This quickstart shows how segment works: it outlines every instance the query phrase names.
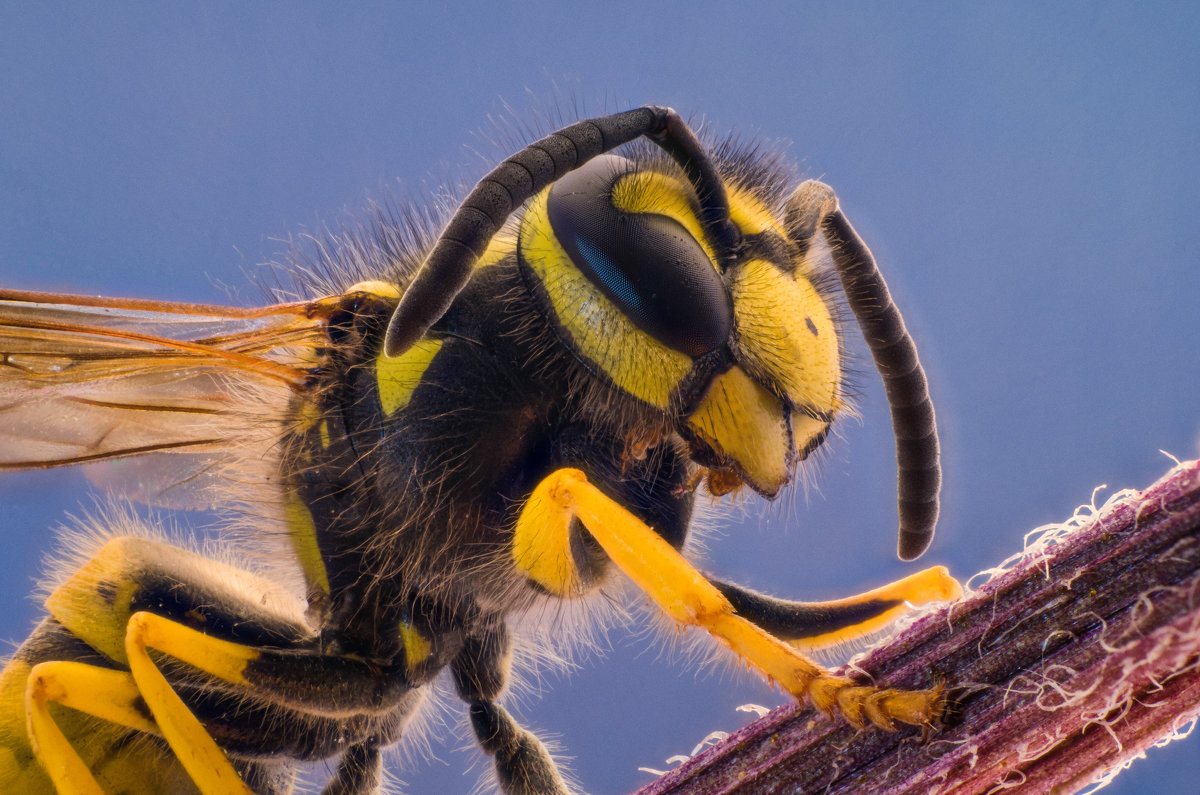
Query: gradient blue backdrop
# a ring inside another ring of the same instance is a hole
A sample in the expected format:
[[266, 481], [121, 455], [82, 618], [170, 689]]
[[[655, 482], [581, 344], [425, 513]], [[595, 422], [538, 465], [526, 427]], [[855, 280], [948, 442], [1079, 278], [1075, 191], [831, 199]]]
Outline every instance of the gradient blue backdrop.
[[[927, 558], [967, 577], [1018, 550], [1025, 530], [1066, 517], [1101, 484], [1145, 486], [1170, 465], [1160, 448], [1185, 458], [1197, 455], [1200, 316], [1200, 18], [1187, 4], [1039, 3], [992, 8], [960, 3], [772, 3], [749, 8], [733, 3], [482, 4], [424, 8], [402, 4], [209, 4], [169, 11], [156, 2], [98, 10], [5, 3], [0, 12], [0, 283], [11, 287], [212, 302], [226, 301], [245, 270], [281, 251], [279, 239], [334, 222], [388, 191], [449, 173], [471, 180], [504, 153], [488, 141], [506, 101], [525, 116], [530, 94], [599, 112], [652, 101], [706, 117], [715, 128], [788, 141], [805, 174], [829, 181], [885, 268], [928, 363], [944, 435], [946, 486], [941, 532]], [[754, 503], [712, 543], [713, 568], [758, 588], [814, 599], [849, 594], [911, 571], [894, 559], [893, 452], [881, 389], [864, 376], [863, 423], [844, 421], [813, 493], [764, 512]], [[781, 699], [750, 676], [699, 676], [645, 639], [616, 635], [609, 653], [518, 706], [528, 723], [560, 738], [582, 779], [594, 793], [621, 793], [649, 780], [638, 766], [660, 767], [714, 729], [733, 729], [747, 720], [734, 706]], [[88, 499], [78, 472], [18, 474], [0, 479], [0, 506], [4, 519], [0, 637], [23, 637], [36, 611], [27, 595], [51, 538], [46, 529]], [[1200, 773], [1200, 741], [1194, 738], [1151, 753], [1109, 792], [1195, 792]], [[403, 771], [411, 792], [467, 792], [477, 779], [452, 738], [430, 760]]]

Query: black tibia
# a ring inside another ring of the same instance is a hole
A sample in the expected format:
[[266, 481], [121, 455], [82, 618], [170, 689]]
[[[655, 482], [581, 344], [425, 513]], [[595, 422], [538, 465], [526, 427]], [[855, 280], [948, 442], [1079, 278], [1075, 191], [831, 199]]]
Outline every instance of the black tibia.
[[274, 703], [257, 692], [217, 686], [201, 686], [193, 679], [181, 680], [172, 675], [172, 683], [176, 691], [214, 739], [233, 759], [244, 758], [252, 759], [271, 758], [312, 761], [334, 758], [361, 744], [388, 745], [399, 740], [405, 725], [421, 700], [421, 692], [414, 689], [388, 711], [375, 713], [348, 713], [341, 715], [319, 715]]
[[378, 791], [382, 776], [382, 761], [378, 743], [372, 742], [364, 742], [349, 748], [342, 757], [335, 775], [322, 790], [322, 795], [367, 795]]
[[472, 701], [470, 708], [471, 721], [482, 748], [495, 757], [495, 765], [500, 784], [507, 795], [566, 795], [569, 791], [544, 746], [534, 735], [518, 726], [504, 708], [491, 701]]
[[785, 220], [791, 239], [805, 252], [818, 232], [828, 240], [840, 281], [885, 386], [895, 431], [899, 472], [898, 499], [900, 522], [898, 552], [901, 559], [912, 560], [924, 552], [932, 539], [939, 512], [941, 474], [935, 416], [926, 378], [915, 346], [872, 255], [839, 208], [837, 198], [831, 187], [809, 180], [798, 187], [789, 200]]
[[461, 651], [450, 665], [458, 694], [464, 701], [495, 700], [505, 688], [511, 664], [511, 638], [507, 625], [497, 621], [489, 630], [466, 639]]
[[771, 634], [788, 641], [812, 638], [850, 628], [876, 617], [902, 604], [902, 600], [873, 600], [851, 603], [812, 603], [780, 599], [760, 594], [738, 585], [709, 578], [712, 583], [732, 604], [737, 614], [745, 618]]
[[396, 708], [413, 689], [404, 664], [384, 666], [356, 659], [312, 651], [277, 651], [259, 650], [259, 656], [247, 664], [243, 675], [256, 692], [272, 702], [319, 715], [380, 714]]
[[503, 791], [509, 795], [554, 795], [568, 790], [548, 752], [535, 735], [520, 728], [506, 711], [494, 701], [505, 687], [511, 663], [511, 639], [507, 626], [498, 620], [486, 631], [467, 639], [461, 653], [450, 665], [459, 696], [470, 704], [471, 723], [482, 749], [494, 758], [495, 769]]

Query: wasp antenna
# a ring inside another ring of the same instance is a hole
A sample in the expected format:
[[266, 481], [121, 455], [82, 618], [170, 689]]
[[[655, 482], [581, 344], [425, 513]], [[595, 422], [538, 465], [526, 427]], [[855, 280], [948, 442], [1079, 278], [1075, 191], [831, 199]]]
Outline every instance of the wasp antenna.
[[509, 215], [531, 197], [551, 183], [595, 157], [637, 138], [665, 128], [668, 115], [675, 113], [663, 108], [648, 106], [642, 108], [575, 123], [537, 141], [505, 160], [479, 182], [453, 215], [402, 297], [389, 322], [384, 347], [387, 356], [396, 356], [408, 349], [441, 317], [470, 278], [476, 262]]
[[731, 220], [728, 198], [721, 179], [693, 131], [675, 110], [654, 106], [646, 107], [575, 123], [533, 143], [501, 163], [477, 184], [449, 221], [404, 294], [389, 323], [383, 348], [387, 356], [397, 356], [409, 348], [443, 315], [470, 278], [476, 262], [510, 214], [542, 189], [595, 157], [644, 135], [667, 151], [684, 170], [701, 203], [701, 219], [718, 252], [728, 261], [740, 235]]
[[700, 218], [703, 226], [724, 265], [733, 259], [735, 248], [741, 237], [739, 229], [731, 222], [729, 200], [723, 183], [712, 161], [708, 156], [696, 135], [678, 113], [669, 109], [663, 131], [659, 133], [652, 133], [647, 136], [665, 150], [683, 169], [700, 202]]
[[904, 561], [918, 558], [931, 543], [938, 516], [941, 479], [940, 452], [935, 416], [925, 374], [914, 343], [871, 252], [842, 213], [832, 188], [815, 181], [808, 181], [799, 186], [788, 203], [787, 222], [792, 235], [802, 246], [819, 227], [830, 243], [835, 265], [844, 291], [884, 383], [891, 412], [897, 448], [899, 529], [898, 554]]

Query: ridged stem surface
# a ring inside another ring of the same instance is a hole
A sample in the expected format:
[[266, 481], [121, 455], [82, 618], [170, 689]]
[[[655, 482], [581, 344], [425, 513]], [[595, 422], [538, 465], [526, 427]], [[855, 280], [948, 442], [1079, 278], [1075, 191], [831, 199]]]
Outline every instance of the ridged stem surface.
[[856, 660], [852, 668], [893, 686], [922, 688], [939, 678], [960, 691], [958, 719], [923, 739], [920, 731], [857, 731], [802, 704], [781, 708], [737, 732], [641, 790], [641, 795], [740, 793], [986, 793], [1014, 787], [1023, 793], [1070, 793], [1116, 771], [1147, 748], [1190, 728], [1200, 713], [1200, 461], [1180, 463], [1146, 491], [1122, 492], [1097, 509], [1084, 505], [1069, 522], [1029, 534], [1024, 551], [978, 578], [962, 600], [923, 615], [886, 643]]

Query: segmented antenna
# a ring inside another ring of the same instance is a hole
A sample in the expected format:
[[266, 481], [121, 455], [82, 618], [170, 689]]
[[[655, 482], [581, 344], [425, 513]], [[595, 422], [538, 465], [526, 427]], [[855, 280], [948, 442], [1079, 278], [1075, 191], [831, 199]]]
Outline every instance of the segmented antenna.
[[718, 252], [727, 258], [739, 234], [729, 219], [729, 205], [724, 186], [694, 133], [674, 109], [652, 106], [646, 107], [575, 123], [535, 142], [505, 160], [479, 182], [453, 215], [405, 292], [389, 322], [384, 342], [384, 354], [397, 357], [423, 336], [445, 312], [471, 276], [476, 262], [510, 214], [542, 189], [593, 158], [644, 135], [662, 147], [683, 168], [700, 200], [702, 221]]
[[908, 561], [920, 556], [931, 543], [939, 513], [939, 494], [941, 482], [940, 451], [934, 411], [925, 374], [915, 346], [871, 252], [842, 213], [832, 188], [811, 179], [798, 187], [788, 203], [787, 218], [793, 234], [806, 241], [819, 228], [829, 242], [842, 287], [885, 385], [896, 441], [898, 471], [899, 557]]

